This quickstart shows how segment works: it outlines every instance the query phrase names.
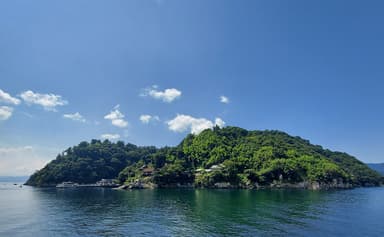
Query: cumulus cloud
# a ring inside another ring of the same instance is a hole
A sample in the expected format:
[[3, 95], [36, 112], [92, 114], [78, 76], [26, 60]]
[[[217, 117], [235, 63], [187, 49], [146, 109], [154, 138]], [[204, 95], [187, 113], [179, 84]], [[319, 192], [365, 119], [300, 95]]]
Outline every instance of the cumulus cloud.
[[147, 124], [151, 122], [157, 121], [161, 121], [160, 120], [159, 116], [154, 115], [156, 116], [154, 116], [145, 114], [143, 116], [142, 114], [139, 118], [142, 123]]
[[229, 102], [229, 98], [225, 96], [221, 95], [223, 96], [220, 96], [220, 102], [223, 103], [228, 104]]
[[75, 121], [84, 122], [82, 123], [86, 122], [86, 119], [78, 112], [71, 114], [64, 114], [63, 117], [67, 119], [70, 119]]
[[57, 149], [43, 148], [37, 148], [30, 146], [22, 146], [18, 147], [0, 147], [0, 155], [1, 159], [0, 166], [0, 174], [7, 176], [16, 176], [31, 175], [35, 171], [45, 166], [48, 162], [48, 161], [53, 159], [57, 153]]
[[172, 102], [176, 99], [180, 97], [182, 93], [180, 90], [173, 88], [166, 89], [163, 91], [157, 90], [157, 86], [152, 86], [152, 87], [145, 89], [141, 96], [149, 96], [155, 99], [160, 100], [161, 100], [168, 103]]
[[13, 111], [13, 108], [6, 106], [0, 106], [0, 120], [5, 120], [9, 119], [12, 115]]
[[102, 139], [115, 140], [119, 139], [120, 137], [120, 135], [118, 134], [102, 134], [101, 137]]
[[34, 93], [33, 91], [29, 90], [28, 91], [22, 92], [19, 96], [28, 104], [34, 104], [42, 106], [45, 110], [50, 111], [56, 111], [56, 107], [59, 106], [63, 106], [68, 104], [68, 102], [67, 101], [62, 99], [62, 96], [53, 94], [46, 94]]
[[220, 118], [215, 118], [215, 125], [216, 125], [221, 128], [225, 126], [225, 122]]
[[111, 120], [112, 125], [122, 128], [126, 127], [128, 126], [128, 122], [124, 120], [124, 114], [122, 114], [119, 110], [119, 105], [116, 105], [113, 110], [108, 114], [104, 116], [104, 119]]
[[0, 89], [0, 102], [6, 103], [9, 104], [17, 105], [20, 104], [20, 100], [11, 96], [9, 93], [7, 93]]
[[196, 118], [189, 115], [179, 114], [175, 117], [175, 118], [167, 122], [168, 127], [171, 131], [178, 132], [184, 132], [188, 130], [193, 134], [198, 134], [203, 130], [212, 128], [217, 125], [217, 126], [221, 127], [225, 125], [225, 122], [220, 118], [216, 118], [214, 122], [205, 118]]

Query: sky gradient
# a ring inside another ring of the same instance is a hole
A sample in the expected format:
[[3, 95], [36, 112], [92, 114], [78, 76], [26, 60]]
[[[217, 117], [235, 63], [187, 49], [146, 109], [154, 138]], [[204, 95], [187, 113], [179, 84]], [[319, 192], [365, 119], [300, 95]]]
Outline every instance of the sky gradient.
[[217, 125], [239, 126], [251, 130], [277, 129], [309, 140], [326, 148], [347, 152], [365, 162], [384, 162], [384, 93], [383, 47], [384, 37], [383, 1], [265, 1], [205, 0], [185, 1], [181, 0], [83, 1], [16, 1], [0, 1], [0, 175], [27, 175], [54, 158], [59, 152], [84, 140], [101, 139], [121, 140], [139, 145], [177, 145], [188, 132], [198, 133], [201, 129]]

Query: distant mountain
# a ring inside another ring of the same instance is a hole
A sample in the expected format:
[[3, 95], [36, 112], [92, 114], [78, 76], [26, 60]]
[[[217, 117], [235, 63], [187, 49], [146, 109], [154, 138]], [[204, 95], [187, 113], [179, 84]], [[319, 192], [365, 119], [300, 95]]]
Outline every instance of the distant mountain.
[[0, 182], [8, 182], [23, 183], [28, 180], [29, 176], [0, 176]]
[[222, 128], [216, 127], [205, 130], [198, 135], [189, 134], [178, 146], [158, 149], [154, 147], [140, 147], [122, 142], [112, 143], [107, 140], [103, 141], [93, 140], [89, 143], [83, 142], [76, 146], [69, 148], [42, 169], [31, 176], [26, 184], [36, 186], [52, 186], [64, 181], [71, 181], [79, 183], [92, 183], [104, 178], [117, 178], [122, 184], [134, 183], [138, 181], [146, 183], [150, 186], [167, 187], [183, 186], [206, 187], [256, 188], [267, 187], [297, 187], [313, 189], [330, 188], [342, 188], [377, 185], [381, 183], [382, 176], [354, 157], [342, 152], [334, 152], [323, 148], [299, 137], [294, 137], [280, 131], [249, 131], [236, 127], [228, 127]]
[[367, 164], [367, 166], [374, 170], [378, 172], [382, 175], [384, 175], [384, 163], [371, 163]]

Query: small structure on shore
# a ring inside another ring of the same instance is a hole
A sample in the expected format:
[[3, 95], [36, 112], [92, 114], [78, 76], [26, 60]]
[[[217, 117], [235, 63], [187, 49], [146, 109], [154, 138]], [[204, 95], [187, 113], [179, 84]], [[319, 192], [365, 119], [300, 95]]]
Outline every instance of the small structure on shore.
[[68, 181], [67, 182], [63, 182], [59, 184], [56, 185], [56, 188], [74, 188], [79, 186], [79, 184], [77, 183], [72, 182]]
[[83, 188], [100, 187], [104, 187], [109, 188], [118, 187], [118, 185], [115, 181], [114, 179], [100, 179], [102, 180], [95, 182], [97, 183], [85, 184], [80, 184], [73, 182], [67, 181], [69, 182], [63, 182], [59, 184], [56, 185], [57, 188]]
[[153, 173], [154, 172], [154, 168], [148, 167], [146, 168], [144, 168], [143, 171], [143, 176], [151, 176]]
[[96, 182], [96, 185], [102, 187], [106, 187], [117, 186], [114, 179], [101, 179], [100, 181]]
[[213, 165], [209, 168], [208, 169], [200, 168], [196, 169], [195, 172], [196, 174], [200, 174], [204, 172], [208, 173], [214, 171], [219, 171], [223, 169], [224, 167], [225, 169], [225, 165], [223, 164], [219, 164], [217, 165]]

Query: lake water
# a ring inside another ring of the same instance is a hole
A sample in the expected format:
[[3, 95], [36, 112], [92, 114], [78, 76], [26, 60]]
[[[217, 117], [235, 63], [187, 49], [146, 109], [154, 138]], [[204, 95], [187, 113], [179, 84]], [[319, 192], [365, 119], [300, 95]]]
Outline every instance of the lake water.
[[384, 188], [360, 188], [351, 190], [335, 191], [278, 190], [185, 190], [179, 189], [118, 191], [100, 188], [70, 189], [19, 187], [9, 183], [0, 183], [0, 236], [143, 236], [380, 236], [384, 236]]

